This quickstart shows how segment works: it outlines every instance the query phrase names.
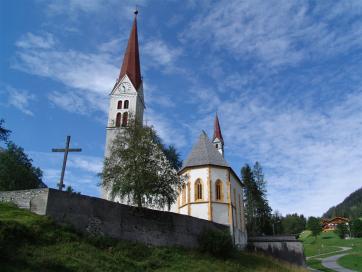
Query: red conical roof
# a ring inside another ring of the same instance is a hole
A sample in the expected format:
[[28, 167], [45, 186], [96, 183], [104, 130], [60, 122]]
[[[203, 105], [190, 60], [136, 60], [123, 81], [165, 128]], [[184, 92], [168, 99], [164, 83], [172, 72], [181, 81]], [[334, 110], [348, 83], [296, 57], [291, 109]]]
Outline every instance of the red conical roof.
[[214, 141], [217, 137], [222, 143], [223, 141], [223, 139], [221, 131], [219, 122], [218, 115], [216, 114], [214, 122], [214, 134], [213, 139]]
[[140, 62], [139, 53], [138, 41], [137, 26], [137, 12], [135, 12], [135, 16], [127, 47], [124, 57], [123, 62], [119, 76], [119, 80], [125, 75], [127, 74], [136, 89], [138, 89], [142, 81], [141, 76]]

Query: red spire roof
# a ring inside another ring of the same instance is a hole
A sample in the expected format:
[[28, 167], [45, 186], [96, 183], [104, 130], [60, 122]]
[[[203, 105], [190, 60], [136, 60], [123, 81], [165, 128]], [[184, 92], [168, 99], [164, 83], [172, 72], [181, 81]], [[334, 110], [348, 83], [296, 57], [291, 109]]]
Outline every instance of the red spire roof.
[[214, 132], [213, 139], [214, 141], [217, 137], [222, 143], [223, 141], [223, 139], [221, 131], [219, 122], [218, 115], [216, 114], [214, 122]]
[[142, 81], [141, 76], [140, 62], [139, 55], [138, 39], [137, 28], [137, 12], [136, 10], [134, 20], [127, 47], [124, 57], [123, 62], [119, 76], [119, 80], [125, 75], [127, 74], [136, 89], [138, 89]]

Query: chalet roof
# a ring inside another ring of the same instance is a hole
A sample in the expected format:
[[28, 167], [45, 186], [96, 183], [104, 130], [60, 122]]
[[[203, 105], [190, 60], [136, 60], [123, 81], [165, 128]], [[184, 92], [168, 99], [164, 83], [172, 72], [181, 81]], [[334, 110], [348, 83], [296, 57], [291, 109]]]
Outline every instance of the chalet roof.
[[136, 11], [133, 23], [131, 32], [129, 38], [127, 48], [125, 52], [123, 61], [121, 69], [118, 80], [120, 80], [126, 75], [127, 75], [136, 89], [137, 90], [142, 82], [141, 73], [139, 53], [138, 39], [137, 26], [137, 13]]
[[214, 124], [214, 131], [213, 140], [215, 140], [217, 138], [223, 142], [223, 139], [220, 126], [218, 117], [217, 112], [215, 117]]
[[214, 146], [210, 141], [206, 133], [202, 131], [197, 142], [193, 147], [189, 155], [183, 164], [181, 171], [185, 168], [194, 166], [209, 165], [213, 165], [226, 167], [230, 168], [230, 167], [221, 154], [217, 150]]

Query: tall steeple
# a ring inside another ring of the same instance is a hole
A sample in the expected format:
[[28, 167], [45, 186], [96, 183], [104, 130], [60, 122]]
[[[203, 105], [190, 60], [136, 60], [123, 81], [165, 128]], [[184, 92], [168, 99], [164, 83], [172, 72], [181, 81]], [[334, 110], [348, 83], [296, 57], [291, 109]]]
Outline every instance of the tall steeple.
[[139, 53], [138, 39], [137, 26], [137, 16], [138, 12], [136, 9], [134, 18], [131, 32], [129, 38], [127, 48], [125, 52], [123, 61], [121, 69], [119, 76], [118, 81], [122, 79], [126, 75], [128, 76], [137, 91], [142, 81], [141, 74], [140, 62]]
[[[105, 157], [109, 155], [113, 140], [118, 132], [122, 131], [128, 124], [129, 120], [137, 120], [141, 125], [143, 122], [143, 116], [145, 105], [143, 91], [143, 86], [141, 74], [137, 26], [137, 16], [138, 12], [136, 9], [131, 30], [126, 50], [125, 51], [122, 65], [116, 82], [110, 94], [110, 99], [106, 138], [106, 144]], [[126, 32], [124, 36], [129, 35]]]
[[222, 135], [221, 130], [217, 113], [216, 113], [214, 121], [214, 133], [212, 142], [217, 150], [224, 156], [224, 141]]

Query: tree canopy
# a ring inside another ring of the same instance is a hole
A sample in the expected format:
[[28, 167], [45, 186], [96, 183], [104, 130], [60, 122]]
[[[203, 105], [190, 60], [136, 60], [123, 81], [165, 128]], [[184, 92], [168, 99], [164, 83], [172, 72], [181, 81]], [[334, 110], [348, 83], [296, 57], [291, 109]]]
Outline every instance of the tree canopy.
[[309, 217], [307, 223], [307, 229], [311, 231], [312, 233], [312, 235], [316, 237], [322, 231], [322, 227], [320, 219], [319, 219], [315, 217]]
[[23, 148], [20, 147], [11, 142], [7, 143], [7, 148], [0, 151], [0, 190], [17, 190], [39, 188], [46, 187], [42, 181], [42, 172], [39, 168], [32, 166], [32, 161], [24, 152]]
[[306, 219], [303, 214], [299, 215], [296, 213], [293, 214], [288, 214], [284, 217], [282, 218], [281, 222], [282, 224], [283, 234], [299, 234], [306, 229]]
[[[144, 206], [160, 208], [169, 207], [176, 200], [180, 182], [176, 170], [168, 159], [160, 146], [160, 141], [155, 131], [152, 127], [140, 125], [131, 120], [130, 125], [117, 135], [113, 142], [110, 152], [110, 156], [105, 159], [102, 175], [102, 184], [110, 194], [111, 198], [116, 198], [125, 199], [129, 202], [140, 207]], [[178, 154], [173, 150], [173, 154]]]

